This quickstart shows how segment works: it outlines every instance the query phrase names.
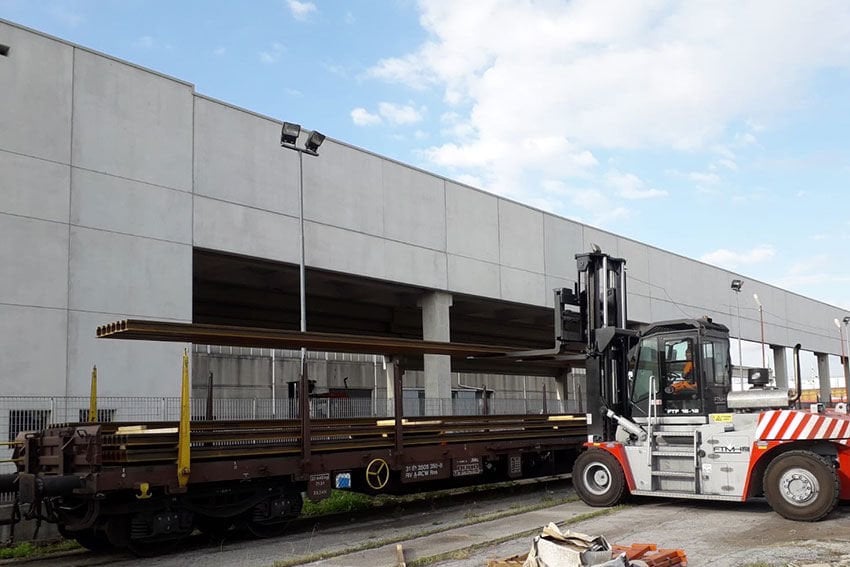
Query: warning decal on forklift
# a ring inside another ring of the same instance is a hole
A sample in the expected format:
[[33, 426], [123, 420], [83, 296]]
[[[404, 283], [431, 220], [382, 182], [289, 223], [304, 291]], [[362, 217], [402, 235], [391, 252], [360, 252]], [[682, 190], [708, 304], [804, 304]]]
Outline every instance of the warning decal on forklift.
[[712, 422], [719, 423], [731, 423], [733, 414], [728, 413], [726, 414], [710, 414], [709, 417]]

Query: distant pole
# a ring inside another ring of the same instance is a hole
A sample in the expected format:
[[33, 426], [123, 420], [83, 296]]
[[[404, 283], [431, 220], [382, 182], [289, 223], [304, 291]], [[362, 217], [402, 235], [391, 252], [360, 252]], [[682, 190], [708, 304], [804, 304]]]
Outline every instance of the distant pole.
[[759, 299], [758, 295], [754, 293], [753, 297], [757, 304], [758, 305], [760, 322], [761, 334], [762, 368], [766, 367], [765, 343], [764, 334], [763, 306]]

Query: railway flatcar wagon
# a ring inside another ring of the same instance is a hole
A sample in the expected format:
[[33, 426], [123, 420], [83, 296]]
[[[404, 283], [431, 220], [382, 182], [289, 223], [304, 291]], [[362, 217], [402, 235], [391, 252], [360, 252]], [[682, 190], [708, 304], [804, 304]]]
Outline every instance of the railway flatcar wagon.
[[[98, 328], [99, 337], [161, 340], [242, 346], [247, 345], [280, 348], [303, 347], [384, 352], [395, 357], [395, 415], [389, 418], [311, 419], [307, 397], [299, 400], [299, 419], [255, 421], [190, 421], [188, 358], [184, 353], [183, 394], [180, 422], [145, 423], [71, 423], [51, 425], [41, 431], [20, 434], [15, 454], [19, 471], [0, 480], [0, 490], [15, 490], [23, 517], [56, 523], [62, 533], [94, 551], [122, 547], [141, 555], [159, 551], [198, 530], [217, 535], [241, 527], [262, 538], [280, 532], [301, 512], [303, 497], [316, 501], [328, 497], [335, 488], [369, 493], [419, 491], [426, 487], [489, 482], [568, 470], [587, 435], [586, 415], [563, 414], [403, 417], [399, 356], [427, 352], [457, 356], [492, 354], [505, 349], [396, 339], [366, 339], [360, 337], [127, 320]], [[302, 386], [307, 384], [306, 372], [301, 372]]]

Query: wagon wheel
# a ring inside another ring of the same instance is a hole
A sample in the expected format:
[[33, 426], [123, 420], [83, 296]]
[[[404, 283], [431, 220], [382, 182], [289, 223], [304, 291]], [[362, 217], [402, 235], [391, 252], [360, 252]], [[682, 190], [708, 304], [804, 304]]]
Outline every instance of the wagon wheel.
[[382, 459], [378, 458], [372, 460], [366, 468], [365, 475], [368, 486], [374, 490], [381, 490], [387, 485], [390, 475], [390, 470], [386, 461]]

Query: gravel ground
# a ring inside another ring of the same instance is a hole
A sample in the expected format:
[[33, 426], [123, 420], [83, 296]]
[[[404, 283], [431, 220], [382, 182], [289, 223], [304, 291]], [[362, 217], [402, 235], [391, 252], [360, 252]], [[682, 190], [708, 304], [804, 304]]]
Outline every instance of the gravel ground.
[[[818, 523], [804, 523], [785, 520], [773, 512], [766, 503], [731, 504], [641, 499], [613, 514], [569, 524], [569, 529], [589, 534], [603, 534], [611, 543], [657, 543], [660, 547], [685, 549], [691, 567], [702, 566], [730, 567], [743, 566], [774, 566], [824, 564], [831, 566], [850, 566], [850, 506], [844, 505], [826, 520]], [[459, 567], [483, 567], [489, 560], [527, 552], [531, 544], [531, 537], [509, 541], [471, 554], [467, 558], [437, 563]]]
[[[660, 547], [685, 549], [691, 566], [711, 565], [721, 567], [743, 566], [758, 567], [815, 564], [850, 567], [850, 505], [843, 505], [825, 521], [814, 523], [790, 522], [773, 513], [765, 503], [734, 504], [648, 499], [636, 499], [625, 507], [605, 513], [576, 501], [565, 503], [561, 499], [572, 494], [568, 480], [537, 485], [519, 492], [504, 490], [494, 495], [473, 495], [441, 503], [390, 510], [373, 517], [354, 516], [347, 521], [316, 522], [286, 536], [265, 540], [233, 540], [214, 547], [196, 537], [178, 553], [144, 560], [126, 556], [99, 556], [81, 553], [28, 562], [26, 566], [91, 567], [102, 565], [167, 567], [205, 565], [271, 567], [276, 561], [301, 559], [302, 564], [315, 552], [340, 552], [336, 556], [309, 564], [324, 567], [378, 567], [395, 565], [395, 540], [401, 539], [408, 562], [425, 559], [437, 566], [484, 567], [488, 560], [528, 552], [533, 536], [523, 532], [536, 531], [551, 520], [578, 532], [604, 535], [611, 543], [657, 543]], [[364, 543], [372, 544], [373, 549], [342, 553]], [[489, 514], [515, 511], [483, 522]], [[543, 507], [534, 511], [524, 511], [524, 507]]]

